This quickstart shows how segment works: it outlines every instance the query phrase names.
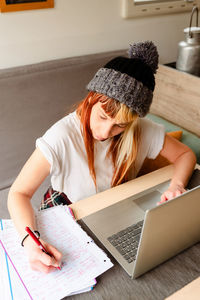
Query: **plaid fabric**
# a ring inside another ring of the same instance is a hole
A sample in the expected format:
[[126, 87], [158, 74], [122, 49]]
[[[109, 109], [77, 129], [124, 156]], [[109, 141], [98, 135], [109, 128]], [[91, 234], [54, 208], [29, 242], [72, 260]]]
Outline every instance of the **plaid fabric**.
[[51, 188], [53, 187], [49, 187], [47, 191], [44, 195], [44, 197], [42, 201], [40, 206], [40, 210], [41, 210], [55, 206], [63, 204], [64, 205], [70, 205], [72, 203], [65, 194], [66, 193], [61, 193], [56, 191]]

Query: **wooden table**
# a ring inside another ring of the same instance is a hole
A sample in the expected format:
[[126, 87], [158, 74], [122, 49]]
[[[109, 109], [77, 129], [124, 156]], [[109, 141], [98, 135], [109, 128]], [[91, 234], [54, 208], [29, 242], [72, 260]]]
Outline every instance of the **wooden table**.
[[[70, 299], [77, 300], [79, 299], [84, 300], [105, 300], [163, 300], [178, 290], [198, 277], [200, 273], [200, 243], [195, 245], [176, 256], [140, 277], [134, 280], [132, 280], [119, 264], [108, 254], [115, 266], [103, 274], [97, 279], [97, 284], [93, 291], [83, 294], [71, 296]], [[171, 165], [151, 173], [140, 177], [121, 185], [80, 201], [71, 205], [77, 220], [115, 203], [135, 194], [143, 191], [146, 189], [170, 179], [173, 173], [173, 166]], [[98, 245], [100, 243], [92, 236]], [[200, 169], [199, 165], [195, 166]]]

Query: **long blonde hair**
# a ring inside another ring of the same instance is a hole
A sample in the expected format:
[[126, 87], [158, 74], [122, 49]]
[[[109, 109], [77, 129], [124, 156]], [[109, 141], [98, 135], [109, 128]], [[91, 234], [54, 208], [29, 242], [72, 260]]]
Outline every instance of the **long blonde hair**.
[[124, 132], [112, 138], [112, 141], [109, 149], [107, 155], [111, 155], [114, 168], [113, 178], [111, 184], [112, 187], [120, 184], [128, 180], [131, 174], [134, 170], [134, 164], [137, 154], [139, 140], [140, 136], [140, 132], [138, 122], [138, 115], [130, 110], [127, 106], [120, 102], [110, 98], [104, 95], [94, 92], [89, 92], [88, 94], [79, 105], [76, 111], [80, 119], [82, 126], [82, 132], [84, 140], [88, 161], [88, 165], [91, 175], [96, 187], [96, 175], [94, 165], [94, 141], [90, 127], [90, 118], [91, 112], [93, 105], [99, 101], [102, 103], [102, 107], [107, 115], [112, 118], [121, 123], [128, 123], [128, 124]]

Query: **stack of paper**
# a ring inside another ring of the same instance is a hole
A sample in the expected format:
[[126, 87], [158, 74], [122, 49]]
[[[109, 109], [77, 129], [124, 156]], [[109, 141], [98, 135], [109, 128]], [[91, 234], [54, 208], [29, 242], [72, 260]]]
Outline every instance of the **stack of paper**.
[[51, 299], [56, 300], [72, 294], [88, 291], [94, 286], [96, 282], [95, 278], [113, 266], [110, 260], [106, 255], [82, 229], [70, 215], [66, 206], [57, 206], [37, 213], [37, 227], [40, 232], [42, 239], [55, 246], [63, 254], [62, 265], [62, 269], [48, 274], [44, 274], [30, 269], [28, 260], [23, 247], [21, 247], [19, 237], [11, 221], [2, 220], [1, 224], [2, 230], [0, 233], [0, 258], [2, 262], [3, 270], [0, 276], [0, 283], [4, 288], [5, 299], [31, 299], [38, 300]]
[[[10, 299], [14, 300], [17, 299], [25, 300], [30, 299], [29, 296], [27, 299], [27, 294], [19, 278], [6, 254], [3, 249], [4, 248], [0, 246], [0, 264], [1, 268], [0, 277], [0, 286], [1, 296], [0, 298], [8, 300]], [[0, 220], [1, 221], [0, 228], [0, 233], [3, 228], [6, 232], [9, 227], [13, 227], [13, 224], [11, 220]]]

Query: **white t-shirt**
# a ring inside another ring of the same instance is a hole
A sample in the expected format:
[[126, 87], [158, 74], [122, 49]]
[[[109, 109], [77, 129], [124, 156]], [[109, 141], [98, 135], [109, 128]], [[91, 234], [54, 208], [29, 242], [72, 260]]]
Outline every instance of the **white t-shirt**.
[[[64, 192], [72, 203], [95, 194], [96, 190], [92, 177], [90, 175], [87, 161], [87, 157], [83, 138], [81, 132], [79, 119], [75, 111], [60, 120], [56, 123], [41, 137], [36, 140], [36, 145], [41, 151], [52, 167], [50, 171], [52, 188], [60, 192]], [[153, 122], [145, 118], [140, 119], [141, 135], [141, 141], [139, 145], [137, 157], [135, 163], [136, 174], [140, 169], [146, 157], [153, 159], [157, 156], [163, 147], [165, 132], [164, 127]], [[110, 139], [103, 141], [95, 141], [94, 147], [95, 159], [94, 163], [96, 175], [97, 192], [100, 192], [110, 188], [113, 174], [113, 166], [111, 158], [106, 156], [108, 150], [112, 139]]]

